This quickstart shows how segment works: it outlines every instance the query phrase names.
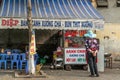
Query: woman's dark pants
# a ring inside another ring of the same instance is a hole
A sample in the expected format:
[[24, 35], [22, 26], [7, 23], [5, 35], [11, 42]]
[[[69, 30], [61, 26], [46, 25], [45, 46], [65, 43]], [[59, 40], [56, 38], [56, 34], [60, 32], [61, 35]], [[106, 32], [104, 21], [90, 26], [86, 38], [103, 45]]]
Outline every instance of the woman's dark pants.
[[88, 62], [91, 74], [92, 75], [97, 74], [95, 75], [99, 75], [98, 72], [96, 61], [96, 58], [98, 57], [91, 55], [93, 54], [89, 52], [88, 55]]

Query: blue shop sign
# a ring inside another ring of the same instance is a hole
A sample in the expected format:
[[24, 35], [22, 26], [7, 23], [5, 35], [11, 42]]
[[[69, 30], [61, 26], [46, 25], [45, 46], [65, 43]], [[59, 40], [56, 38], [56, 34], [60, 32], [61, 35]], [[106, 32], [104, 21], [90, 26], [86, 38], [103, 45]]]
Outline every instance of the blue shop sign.
[[[91, 21], [49, 21], [37, 20], [33, 20], [32, 22], [34, 27], [56, 27], [61, 28], [59, 27], [72, 28], [81, 28], [79, 27], [84, 28], [93, 28], [93, 22]], [[27, 26], [28, 25], [27, 20], [21, 20], [21, 26]]]
[[84, 23], [83, 21], [81, 27], [86, 28], [92, 28], [93, 26], [93, 25], [92, 21], [85, 21]]

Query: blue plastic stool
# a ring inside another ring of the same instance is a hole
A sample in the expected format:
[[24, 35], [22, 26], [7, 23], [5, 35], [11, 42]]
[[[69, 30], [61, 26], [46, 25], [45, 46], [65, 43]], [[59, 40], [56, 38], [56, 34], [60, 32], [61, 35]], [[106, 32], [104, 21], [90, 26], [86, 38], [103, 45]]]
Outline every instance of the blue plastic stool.
[[34, 55], [34, 60], [36, 66], [37, 62], [37, 61], [39, 57], [37, 53], [35, 54]]
[[4, 65], [4, 67], [5, 71], [7, 67], [6, 66], [6, 58], [7, 54], [0, 54], [0, 59], [1, 57], [0, 62], [0, 70], [2, 67], [2, 62]]
[[23, 64], [24, 62], [26, 65], [27, 60], [26, 59], [26, 54], [25, 53], [21, 53], [20, 56], [20, 61], [19, 59], [20, 65], [20, 70], [22, 70]]
[[28, 69], [29, 64], [28, 66], [28, 59], [26, 62], [25, 70], [26, 74], [30, 71]]
[[11, 69], [13, 69], [14, 65], [15, 62], [16, 64], [16, 68], [18, 71], [19, 67], [19, 54], [15, 53], [10, 55], [12, 56], [11, 64]]

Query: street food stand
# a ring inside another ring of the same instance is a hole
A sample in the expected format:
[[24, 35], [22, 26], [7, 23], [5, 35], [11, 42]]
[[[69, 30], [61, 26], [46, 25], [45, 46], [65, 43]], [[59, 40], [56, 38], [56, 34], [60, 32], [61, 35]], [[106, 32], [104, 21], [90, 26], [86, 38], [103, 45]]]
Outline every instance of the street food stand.
[[84, 67], [85, 67], [87, 63], [86, 60], [86, 50], [84, 44], [85, 46], [84, 41], [84, 37], [83, 36], [86, 32], [86, 30], [68, 30], [64, 31], [64, 60], [65, 68], [67, 69], [71, 69], [71, 65], [84, 65]]
[[[104, 20], [100, 13], [93, 7], [90, 1], [91, 0], [36, 0], [31, 0], [32, 2], [32, 17], [33, 29], [46, 30], [48, 30], [49, 31], [45, 33], [47, 33], [52, 31], [54, 34], [54, 30], [63, 30], [64, 40], [64, 47], [62, 44], [62, 46], [64, 49], [64, 63], [65, 65], [76, 64], [86, 64], [85, 61], [85, 48], [82, 46], [85, 45], [80, 42], [83, 42], [83, 39], [80, 34], [81, 34], [80, 30], [89, 30], [87, 29], [95, 30], [99, 30], [103, 29], [104, 24]], [[28, 29], [27, 20], [27, 0], [21, 1], [22, 0], [17, 1], [19, 0], [2, 0], [0, 8], [0, 29]], [[70, 33], [69, 35], [65, 36], [67, 32], [65, 31], [74, 31], [74, 33]], [[42, 44], [43, 44], [47, 38], [42, 42], [41, 40]], [[51, 34], [50, 37], [52, 36]], [[27, 39], [22, 39], [25, 40]], [[77, 58], [74, 58], [75, 57]]]

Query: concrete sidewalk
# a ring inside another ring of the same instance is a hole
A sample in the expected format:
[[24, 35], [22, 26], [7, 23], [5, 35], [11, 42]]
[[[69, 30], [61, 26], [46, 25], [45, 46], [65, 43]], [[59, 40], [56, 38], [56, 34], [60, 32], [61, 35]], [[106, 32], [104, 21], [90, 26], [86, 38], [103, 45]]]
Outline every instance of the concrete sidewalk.
[[14, 75], [14, 71], [3, 71], [5, 70], [0, 71], [0, 80], [120, 80], [120, 66], [119, 66], [120, 64], [119, 63], [115, 64], [117, 65], [113, 64], [113, 69], [109, 69], [107, 68], [106, 67], [105, 72], [100, 73], [100, 77], [88, 77], [89, 74], [91, 74], [87, 71], [82, 70], [78, 69], [77, 70], [75, 69], [70, 71], [62, 70], [63, 69], [55, 70], [51, 70], [48, 68], [45, 69], [44, 67], [43, 70], [48, 76], [47, 78], [15, 78]]
[[46, 78], [15, 78], [14, 75], [14, 71], [12, 72], [13, 71], [9, 72], [10, 71], [6, 72], [0, 72], [0, 80], [94, 80], [92, 79], [97, 80], [119, 80], [120, 78], [120, 69], [105, 69], [105, 72], [101, 73], [100, 72], [100, 77], [88, 77], [89, 73], [89, 72], [81, 70], [73, 70], [69, 71], [61, 70], [44, 70], [44, 72], [49, 76]]

